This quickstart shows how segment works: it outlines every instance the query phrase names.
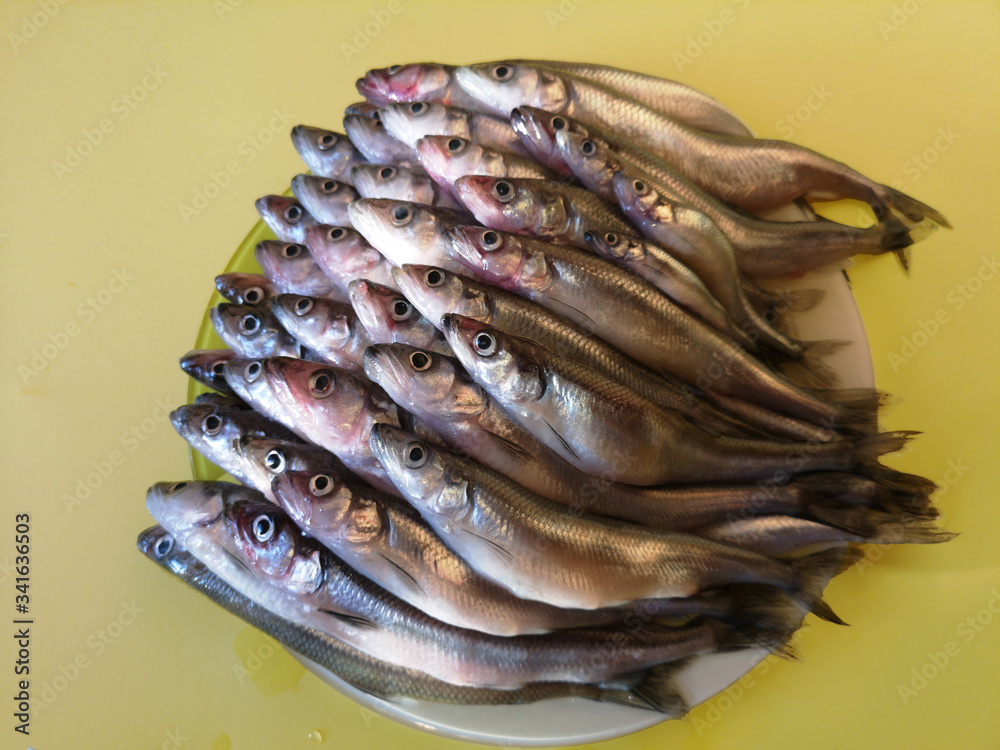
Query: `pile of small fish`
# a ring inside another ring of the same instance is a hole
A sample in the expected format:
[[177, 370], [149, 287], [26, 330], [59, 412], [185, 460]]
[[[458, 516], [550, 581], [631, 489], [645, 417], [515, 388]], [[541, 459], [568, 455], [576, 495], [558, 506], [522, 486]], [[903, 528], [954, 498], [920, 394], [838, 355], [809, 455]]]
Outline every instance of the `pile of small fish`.
[[[372, 695], [461, 704], [506, 704], [575, 696], [681, 715], [688, 707], [676, 675], [696, 655], [758, 647], [782, 655], [806, 612], [841, 623], [821, 595], [827, 581], [857, 558], [854, 543], [930, 543], [948, 540], [929, 501], [934, 483], [878, 463], [914, 434], [877, 430], [882, 395], [871, 389], [840, 389], [821, 359], [844, 343], [799, 341], [779, 308], [794, 314], [816, 304], [820, 293], [806, 290], [777, 297], [751, 280], [795, 275], [860, 254], [895, 253], [906, 265], [908, 246], [948, 222], [932, 208], [803, 146], [754, 138], [740, 120], [713, 99], [677, 82], [597, 65], [542, 61], [506, 61], [460, 67], [423, 63], [370, 71], [357, 84], [366, 101], [348, 107], [342, 133], [297, 125], [291, 140], [311, 172], [291, 179], [293, 197], [263, 196], [256, 207], [276, 237], [255, 248], [262, 274], [229, 273], [215, 280], [227, 302], [212, 310], [212, 323], [229, 350], [194, 350], [181, 360], [182, 369], [212, 389], [170, 415], [177, 432], [240, 483], [195, 481], [155, 484], [146, 499], [157, 525], [139, 536], [142, 552], [235, 614]], [[863, 200], [878, 221], [865, 229], [816, 218], [805, 200]], [[808, 220], [774, 220], [790, 201]]]

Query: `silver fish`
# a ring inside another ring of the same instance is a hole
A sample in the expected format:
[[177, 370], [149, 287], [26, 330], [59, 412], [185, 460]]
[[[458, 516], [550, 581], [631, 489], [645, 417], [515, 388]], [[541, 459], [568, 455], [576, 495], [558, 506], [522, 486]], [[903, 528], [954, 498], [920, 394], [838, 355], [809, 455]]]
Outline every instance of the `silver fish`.
[[225, 362], [236, 357], [236, 353], [229, 349], [221, 349], [217, 350], [194, 350], [190, 351], [180, 359], [180, 366], [183, 371], [196, 380], [212, 389], [228, 395], [235, 395], [224, 379], [224, 366]]
[[278, 295], [270, 301], [272, 311], [279, 322], [293, 337], [323, 361], [346, 370], [361, 370], [364, 350], [374, 342], [350, 305], [320, 298], [314, 298], [295, 295]]
[[[347, 211], [349, 204], [358, 198], [358, 192], [348, 183], [324, 177], [300, 174], [292, 178], [291, 185], [292, 191], [298, 201], [315, 220], [318, 224], [335, 225], [348, 224]], [[298, 241], [305, 242], [305, 235]]]
[[558, 606], [588, 608], [613, 606], [648, 598], [689, 596], [709, 587], [739, 582], [768, 584], [787, 591], [816, 613], [838, 620], [821, 599], [822, 588], [843, 557], [840, 550], [787, 563], [685, 533], [649, 530], [635, 525], [573, 512], [528, 492], [515, 483], [479, 465], [389, 425], [381, 425], [372, 430], [372, 446], [403, 495], [470, 565], [521, 597], [549, 602]]
[[425, 318], [401, 292], [389, 287], [385, 287], [360, 278], [350, 284], [351, 303], [358, 317], [368, 332], [372, 343], [403, 343], [448, 354], [450, 350], [436, 326]]
[[373, 164], [356, 167], [352, 174], [360, 196], [364, 198], [401, 200], [449, 208], [460, 208], [460, 204], [437, 184], [425, 171], [385, 164]]
[[387, 132], [382, 119], [367, 118], [356, 115], [349, 115], [344, 117], [344, 129], [357, 150], [363, 154], [367, 162], [379, 164], [392, 164], [414, 168], [419, 168], [419, 161], [413, 149]]
[[364, 157], [352, 144], [346, 135], [332, 131], [298, 124], [291, 131], [292, 142], [299, 155], [313, 174], [337, 180], [349, 180], [351, 168], [356, 165], [365, 161]]
[[237, 304], [256, 305], [268, 299], [277, 292], [270, 280], [260, 274], [244, 273], [224, 273], [215, 277], [216, 290], [229, 301]]
[[286, 242], [303, 243], [305, 235], [305, 229], [309, 226], [319, 223], [296, 199], [278, 195], [270, 195], [259, 198], [254, 204], [259, 214], [270, 229], [274, 232], [278, 239]]
[[319, 225], [306, 230], [306, 241], [309, 254], [323, 273], [334, 282], [338, 290], [337, 299], [343, 301], [348, 299], [348, 285], [356, 279], [364, 278], [389, 286], [395, 286], [391, 273], [392, 264], [357, 231], [349, 227], [338, 227]]
[[300, 357], [304, 354], [303, 346], [284, 329], [272, 312], [268, 303], [255, 306], [236, 305], [229, 303], [222, 303], [210, 310], [210, 317], [214, 328], [223, 342], [241, 357], [287, 356]]
[[[308, 247], [304, 244], [270, 240], [259, 242], [255, 249], [255, 258], [278, 292], [297, 294], [314, 297], [324, 297], [343, 302], [347, 301], [346, 288], [325, 271], [325, 266], [321, 267], [312, 256]], [[309, 229], [318, 232], [323, 231], [319, 224]]]
[[370, 70], [355, 83], [359, 92], [369, 101], [383, 107], [398, 102], [426, 101], [470, 109], [480, 106], [475, 98], [468, 95], [459, 87], [453, 76], [454, 66], [435, 63], [415, 63], [403, 65], [394, 65], [387, 68]]
[[240, 478], [243, 483], [257, 490], [271, 502], [278, 503], [271, 486], [277, 478], [289, 472], [323, 472], [344, 481], [360, 483], [361, 479], [352, 473], [335, 455], [320, 447], [301, 442], [247, 434], [233, 440], [232, 447], [233, 461], [240, 474], [230, 471], [232, 475]]
[[415, 148], [417, 141], [422, 137], [431, 135], [458, 136], [498, 151], [510, 152], [527, 158], [531, 156], [525, 149], [510, 124], [507, 116], [497, 117], [436, 103], [422, 102], [412, 102], [389, 105], [381, 110], [381, 117], [388, 132], [411, 148]]

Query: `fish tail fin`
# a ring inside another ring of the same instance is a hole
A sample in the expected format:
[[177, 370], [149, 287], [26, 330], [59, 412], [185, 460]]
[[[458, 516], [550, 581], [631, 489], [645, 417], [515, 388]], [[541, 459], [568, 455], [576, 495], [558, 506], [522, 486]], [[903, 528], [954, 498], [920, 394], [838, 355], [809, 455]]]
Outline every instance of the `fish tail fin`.
[[777, 587], [760, 584], [735, 584], [731, 586], [731, 608], [727, 617], [727, 621], [745, 624], [766, 631], [787, 633], [789, 637], [799, 627], [803, 614], [802, 609], [794, 598], [787, 592]]
[[[797, 628], [794, 624], [790, 627], [770, 628], [747, 622], [726, 622], [712, 621], [711, 626], [716, 635], [716, 651], [722, 653], [755, 648], [763, 648], [780, 657], [792, 659], [796, 656], [788, 642]], [[800, 610], [798, 620], [802, 619]]]
[[839, 572], [847, 559], [855, 554], [850, 548], [846, 549], [837, 547], [820, 551], [803, 557], [786, 559], [787, 563], [792, 566], [798, 576], [799, 584], [794, 594], [801, 604], [818, 617], [833, 623], [843, 625], [847, 625], [822, 598], [822, 593], [827, 581]]
[[603, 702], [642, 708], [659, 712], [671, 718], [681, 718], [690, 708], [680, 689], [677, 678], [682, 669], [689, 663], [690, 659], [682, 659], [653, 667], [645, 672], [635, 685], [626, 690], [602, 690], [597, 699]]
[[925, 544], [946, 542], [954, 538], [957, 534], [940, 529], [932, 519], [902, 514], [894, 514], [862, 507], [844, 508], [818, 507], [811, 509], [812, 515], [818, 520], [843, 529], [862, 538], [863, 543], [884, 544]]
[[888, 194], [890, 210], [895, 214], [900, 214], [911, 223], [919, 223], [925, 221], [930, 221], [937, 225], [952, 230], [952, 226], [940, 212], [908, 195], [891, 187], [882, 185], [883, 190]]
[[822, 359], [849, 345], [851, 342], [840, 340], [818, 340], [820, 341], [798, 342], [798, 351], [794, 357], [783, 356], [780, 352], [777, 356], [772, 356], [771, 361], [776, 364], [786, 379], [802, 387], [814, 389], [834, 389], [838, 383], [837, 373]]
[[911, 228], [892, 215], [882, 224], [881, 245], [881, 252], [893, 252], [896, 256], [905, 271], [909, 272], [909, 260], [908, 249], [916, 240], [911, 234]]
[[826, 425], [827, 429], [867, 436], [878, 431], [878, 413], [887, 400], [887, 395], [875, 389], [856, 388], [854, 389], [812, 389], [812, 394], [827, 402], [837, 406], [838, 412], [832, 424]]
[[907, 443], [920, 433], [916, 431], [893, 431], [869, 435], [860, 439], [855, 446], [854, 451], [855, 461], [863, 470], [866, 475], [893, 491], [916, 500], [925, 499], [937, 489], [936, 483], [926, 478], [887, 467], [879, 463], [878, 459], [883, 455], [901, 450]]
[[889, 493], [883, 486], [869, 478], [842, 472], [813, 472], [795, 476], [791, 482], [801, 491], [802, 505], [806, 507], [820, 503], [835, 502], [852, 506], [868, 506], [881, 502]]

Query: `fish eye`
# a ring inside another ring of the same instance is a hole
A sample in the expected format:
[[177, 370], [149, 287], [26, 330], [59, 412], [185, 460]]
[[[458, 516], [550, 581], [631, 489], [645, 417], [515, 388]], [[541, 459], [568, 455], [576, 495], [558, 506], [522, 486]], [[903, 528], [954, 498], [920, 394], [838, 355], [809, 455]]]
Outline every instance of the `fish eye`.
[[419, 468], [426, 463], [428, 456], [428, 452], [423, 444], [417, 442], [413, 442], [406, 446], [404, 450], [404, 463], [408, 468], [415, 469]]
[[179, 481], [170, 486], [168, 491], [171, 493], [175, 493], [181, 491], [192, 483], [189, 481]]
[[161, 559], [165, 556], [170, 553], [174, 545], [173, 536], [165, 535], [154, 545], [154, 553], [157, 559]]
[[225, 360], [219, 360], [211, 366], [211, 371], [213, 375], [220, 377], [224, 376], [225, 366]]
[[303, 248], [299, 245], [295, 244], [286, 244], [281, 249], [281, 254], [286, 259], [294, 259], [299, 257]]
[[407, 206], [399, 205], [392, 212], [392, 223], [396, 226], [404, 226], [412, 219], [412, 212]]
[[261, 326], [261, 322], [258, 316], [252, 313], [248, 313], [240, 319], [239, 326], [241, 333], [249, 335], [258, 331]]
[[346, 232], [343, 228], [339, 227], [330, 230], [328, 234], [328, 239], [335, 241], [339, 240], [345, 236]]
[[272, 538], [275, 530], [275, 525], [273, 520], [269, 514], [261, 514], [256, 517], [252, 524], [252, 530], [254, 535], [258, 542], [266, 542]]
[[294, 309], [295, 314], [299, 316], [303, 316], [307, 314], [312, 310], [314, 303], [312, 299], [305, 297], [300, 297], [295, 304]]
[[581, 142], [581, 151], [584, 155], [588, 156], [593, 155], [596, 151], [596, 144], [592, 141], [588, 139]]
[[400, 71], [403, 65], [391, 65], [387, 70], [388, 75], [393, 75]]
[[637, 195], [644, 195], [649, 192], [649, 188], [643, 181], [639, 180], [633, 180], [632, 186]]
[[427, 271], [425, 275], [425, 282], [428, 287], [436, 288], [445, 282], [445, 275], [440, 269], [432, 268]]
[[334, 147], [338, 140], [336, 135], [328, 132], [324, 134], [317, 139], [317, 145], [320, 150], [328, 150]]
[[513, 75], [513, 69], [506, 65], [497, 65], [492, 70], [492, 75], [495, 80], [499, 82], [505, 82], [511, 79]]
[[314, 397], [320, 398], [324, 398], [331, 393], [336, 382], [334, 372], [324, 369], [316, 372], [309, 378], [308, 384], [310, 392]]
[[384, 128], [384, 124], [381, 120], [380, 118], [375, 118], [371, 120], [372, 124], [372, 127], [377, 128]]
[[286, 458], [280, 450], [276, 449], [272, 449], [264, 456], [264, 464], [268, 470], [275, 474], [279, 474], [285, 471], [287, 464]]
[[477, 354], [483, 357], [489, 357], [496, 353], [497, 347], [497, 341], [494, 335], [487, 332], [481, 332], [474, 337], [474, 348]]
[[413, 102], [409, 108], [411, 113], [416, 116], [420, 116], [426, 113], [428, 109], [428, 105], [424, 102]]
[[217, 435], [221, 430], [223, 425], [223, 421], [216, 413], [211, 413], [202, 420], [201, 429], [205, 435], [212, 436]]
[[244, 376], [247, 382], [250, 383], [254, 382], [260, 375], [262, 371], [262, 364], [258, 361], [252, 361], [246, 365], [244, 372]]
[[243, 296], [244, 302], [251, 304], [256, 304], [263, 300], [264, 296], [264, 292], [261, 287], [255, 286], [246, 290]]
[[483, 249], [487, 251], [493, 251], [498, 249], [502, 244], [500, 236], [496, 231], [488, 230], [483, 232], [481, 239]]
[[422, 372], [428, 370], [432, 363], [432, 358], [426, 353], [422, 351], [416, 351], [411, 354], [409, 358], [410, 363], [414, 370], [418, 372]]
[[408, 320], [411, 316], [413, 312], [413, 306], [405, 299], [401, 298], [393, 299], [390, 312], [391, 317], [396, 321], [400, 322]]
[[394, 167], [389, 166], [381, 168], [378, 173], [379, 179], [384, 180], [389, 180], [396, 176], [398, 170]]
[[567, 124], [565, 119], [561, 117], [557, 116], [552, 118], [551, 123], [552, 128], [557, 131], [566, 128]]
[[290, 204], [284, 213], [285, 219], [289, 222], [294, 224], [301, 220], [304, 212], [302, 208], [297, 204]]
[[457, 153], [463, 150], [466, 142], [462, 139], [458, 138], [451, 138], [447, 143], [447, 147], [450, 153]]
[[505, 180], [499, 180], [494, 183], [492, 192], [499, 202], [504, 203], [510, 202], [514, 196], [514, 190], [512, 184]]
[[612, 232], [609, 232], [604, 235], [604, 240], [608, 245], [613, 247], [619, 243], [620, 239], [617, 234]]
[[332, 477], [326, 474], [317, 474], [310, 478], [309, 485], [310, 492], [317, 497], [321, 497], [326, 495], [333, 491], [335, 483]]
[[334, 180], [325, 180], [322, 184], [322, 189], [323, 193], [328, 195], [337, 192], [340, 188], [340, 183]]

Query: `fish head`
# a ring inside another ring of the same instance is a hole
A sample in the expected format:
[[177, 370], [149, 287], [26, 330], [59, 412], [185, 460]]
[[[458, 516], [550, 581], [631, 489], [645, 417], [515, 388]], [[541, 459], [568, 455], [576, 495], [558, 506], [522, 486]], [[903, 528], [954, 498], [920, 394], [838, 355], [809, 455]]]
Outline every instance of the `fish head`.
[[486, 407], [486, 398], [480, 387], [471, 381], [455, 358], [403, 344], [377, 344], [367, 348], [364, 357], [365, 374], [384, 389], [392, 399], [411, 412], [432, 414], [448, 419], [462, 418], [481, 413]]
[[159, 482], [153, 485], [147, 490], [146, 501], [147, 509], [156, 521], [172, 536], [179, 540], [183, 540], [196, 528], [217, 530], [224, 526], [223, 514], [224, 508], [224, 490], [240, 486], [222, 482], [206, 482], [183, 480], [174, 482]]
[[531, 155], [539, 162], [562, 175], [572, 176], [572, 172], [559, 153], [556, 141], [556, 133], [565, 130], [587, 133], [585, 127], [570, 117], [529, 106], [520, 106], [511, 111], [510, 118], [512, 127], [522, 143]]
[[292, 425], [309, 440], [336, 453], [349, 452], [362, 441], [367, 439], [367, 428], [370, 422], [385, 409], [385, 405], [373, 403], [372, 395], [357, 378], [346, 371], [320, 363], [285, 357], [275, 357], [263, 361], [264, 376], [278, 406]]
[[386, 199], [361, 199], [352, 204], [349, 210], [351, 223], [365, 238], [374, 247], [394, 265], [401, 265], [407, 262], [433, 261], [436, 257], [444, 255], [443, 249], [447, 244], [446, 228], [443, 214], [417, 203]]
[[175, 575], [186, 581], [191, 581], [198, 577], [209, 574], [208, 569], [189, 552], [184, 549], [169, 532], [160, 526], [156, 525], [140, 533], [137, 540], [137, 546], [140, 552]]
[[469, 121], [470, 115], [466, 110], [426, 101], [415, 101], [388, 105], [379, 112], [388, 133], [412, 149], [420, 138], [427, 135], [457, 135], [468, 137], [471, 132]]
[[[618, 172], [613, 179], [613, 186], [616, 199], [625, 215], [635, 223], [652, 220], [663, 214], [664, 209], [669, 209], [672, 203], [667, 201], [644, 180], [631, 177], [623, 172]], [[670, 216], [662, 215], [663, 220], [670, 220]]]
[[378, 119], [362, 117], [358, 115], [347, 115], [344, 119], [344, 128], [351, 141], [368, 162], [402, 164], [406, 166], [416, 166], [419, 162], [411, 147], [391, 135], [386, 128], [381, 113]]
[[180, 366], [183, 371], [200, 382], [227, 393], [231, 393], [224, 379], [224, 363], [235, 357], [236, 353], [229, 349], [219, 349], [215, 350], [193, 350], [189, 352], [180, 359]]
[[403, 200], [430, 204], [434, 199], [433, 184], [429, 177], [411, 168], [382, 164], [361, 164], [352, 169], [352, 179], [359, 195], [364, 198]]
[[284, 590], [294, 593], [313, 593], [324, 581], [319, 547], [306, 537], [282, 509], [262, 499], [240, 498], [225, 504], [224, 515], [234, 546], [244, 562], [256, 576], [275, 583]]
[[171, 423], [178, 434], [200, 453], [204, 455], [215, 463], [220, 463], [216, 456], [227, 454], [232, 450], [232, 445], [241, 435], [240, 426], [237, 421], [231, 418], [231, 412], [211, 404], [185, 404], [172, 411], [169, 416]]
[[268, 495], [274, 479], [287, 471], [317, 470], [320, 468], [341, 471], [342, 465], [333, 455], [322, 449], [312, 445], [267, 436], [245, 435], [234, 443], [233, 449], [239, 457], [252, 485]]
[[369, 70], [356, 84], [358, 91], [369, 101], [383, 106], [395, 102], [428, 101], [441, 101], [448, 95], [448, 89], [452, 82], [452, 67], [434, 63], [415, 63], [403, 65], [393, 65], [386, 68]]
[[291, 132], [291, 138], [294, 146], [300, 157], [312, 173], [337, 179], [348, 173], [352, 165], [364, 159], [345, 134], [319, 128], [302, 125], [296, 125]]
[[334, 349], [340, 347], [350, 339], [352, 332], [351, 320], [347, 314], [348, 308], [344, 305], [325, 299], [290, 294], [275, 296], [270, 302], [271, 308], [279, 324], [293, 336], [309, 347], [311, 342], [322, 342], [324, 346]]
[[255, 409], [273, 419], [286, 423], [281, 413], [277, 410], [274, 398], [267, 383], [263, 370], [263, 360], [258, 358], [236, 358], [224, 364], [224, 376], [228, 385], [236, 394]]
[[445, 338], [454, 351], [455, 355], [472, 378], [502, 403], [510, 405], [528, 403], [539, 400], [546, 391], [545, 370], [521, 346], [517, 337], [503, 333], [489, 325], [459, 315], [447, 314], [442, 318], [442, 328]]
[[276, 291], [303, 284], [314, 271], [315, 263], [306, 245], [296, 242], [277, 240], [265, 240], [258, 243], [255, 248], [255, 258], [264, 271], [265, 275], [273, 281]]
[[392, 288], [363, 279], [355, 279], [349, 286], [349, 292], [352, 305], [359, 319], [374, 343], [404, 342], [414, 345], [430, 345], [438, 336], [436, 329], [402, 293]]
[[459, 86], [494, 114], [506, 118], [515, 108], [527, 105], [553, 112], [560, 112], [569, 104], [569, 90], [563, 78], [555, 72], [529, 65], [502, 62], [463, 66], [455, 69], [455, 77]]
[[506, 175], [506, 168], [502, 155], [465, 138], [454, 135], [429, 135], [421, 138], [416, 142], [415, 148], [426, 171], [440, 184], [451, 187], [455, 180], [465, 175], [483, 175], [500, 177]]
[[271, 488], [276, 502], [301, 529], [308, 531], [309, 526], [316, 528], [338, 527], [344, 523], [346, 513], [352, 497], [350, 490], [332, 473], [312, 471], [287, 471], [273, 477]]
[[613, 179], [615, 172], [621, 169], [621, 163], [599, 138], [591, 137], [564, 129], [556, 133], [556, 144], [559, 155], [579, 181], [593, 191], [603, 195], [610, 195], [613, 191]]
[[434, 266], [406, 264], [392, 269], [393, 278], [404, 294], [421, 312], [428, 320], [438, 325], [443, 315], [450, 312], [485, 321], [492, 316], [490, 288], [445, 269]]
[[210, 318], [217, 333], [224, 343], [240, 356], [249, 357], [263, 357], [275, 353], [277, 347], [285, 343], [288, 337], [271, 311], [267, 303], [257, 306], [237, 305], [230, 303], [221, 303], [210, 311]]
[[487, 228], [471, 226], [459, 226], [452, 232], [453, 246], [462, 263], [472, 270], [477, 277], [488, 283], [507, 289], [543, 289], [551, 282], [552, 273], [543, 255], [533, 251], [522, 237]]
[[[325, 224], [339, 225], [347, 222], [347, 208], [359, 195], [352, 185], [331, 178], [300, 174], [293, 177], [291, 184], [292, 191], [298, 201], [312, 217]], [[300, 241], [305, 242], [304, 232]]]
[[344, 115], [355, 115], [371, 119], [379, 119], [380, 115], [381, 104], [376, 104], [369, 101], [353, 102], [345, 108]]
[[545, 189], [543, 180], [499, 178], [484, 176], [463, 176], [455, 182], [456, 191], [460, 200], [484, 226], [497, 230], [542, 237], [565, 228], [570, 219], [562, 195]]
[[270, 281], [265, 277], [259, 274], [233, 272], [218, 275], [215, 279], [216, 288], [219, 293], [229, 301], [237, 304], [256, 305], [268, 299], [274, 292]]
[[644, 241], [635, 237], [631, 237], [614, 232], [607, 232], [601, 233], [588, 230], [584, 234], [584, 240], [595, 254], [613, 261], [621, 261], [630, 257], [637, 257], [644, 254]]
[[260, 198], [255, 202], [255, 206], [262, 219], [278, 238], [287, 242], [303, 243], [305, 227], [317, 223], [300, 202], [292, 197], [276, 195], [268, 195]]
[[397, 427], [385, 424], [377, 424], [371, 430], [370, 447], [403, 497], [423, 515], [430, 513], [447, 520], [458, 520], [472, 510], [471, 491], [468, 482], [463, 479], [454, 477], [448, 469], [440, 449]]
[[325, 274], [346, 290], [347, 283], [354, 277], [364, 276], [365, 272], [381, 261], [383, 257], [352, 227], [319, 225], [308, 228], [306, 235], [306, 243], [311, 257]]

